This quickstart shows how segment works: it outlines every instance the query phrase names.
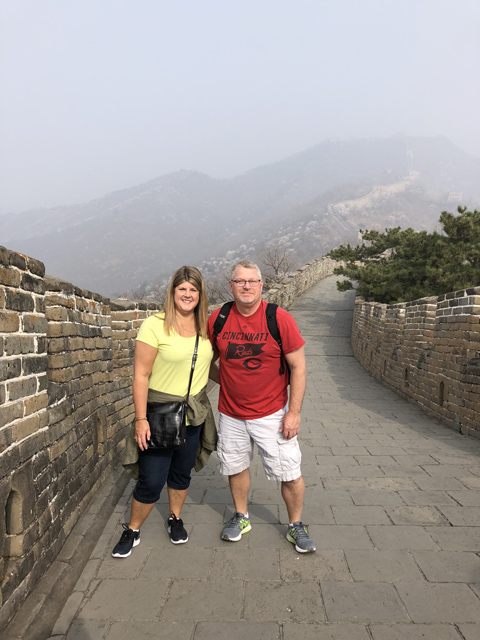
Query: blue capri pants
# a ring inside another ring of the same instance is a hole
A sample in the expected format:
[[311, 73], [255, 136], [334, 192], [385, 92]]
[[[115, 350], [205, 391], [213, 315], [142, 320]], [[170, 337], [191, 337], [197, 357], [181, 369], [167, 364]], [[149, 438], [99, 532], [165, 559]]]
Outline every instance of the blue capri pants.
[[185, 490], [189, 488], [191, 480], [191, 472], [194, 466], [199, 438], [203, 425], [196, 426], [188, 425], [186, 429], [186, 447], [174, 450], [161, 450], [149, 449], [139, 452], [140, 466], [139, 478], [133, 493], [133, 498], [140, 503], [149, 504], [157, 502], [164, 485], [176, 490]]

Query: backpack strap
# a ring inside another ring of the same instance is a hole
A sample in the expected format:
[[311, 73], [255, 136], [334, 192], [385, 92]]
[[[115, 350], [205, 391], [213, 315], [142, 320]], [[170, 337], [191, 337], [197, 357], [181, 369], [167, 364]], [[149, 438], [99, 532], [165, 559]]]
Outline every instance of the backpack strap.
[[[291, 373], [283, 351], [281, 337], [276, 318], [276, 313], [278, 305], [274, 303], [268, 303], [265, 311], [268, 331], [277, 343], [281, 351], [280, 362], [280, 367], [279, 371], [280, 375], [284, 375], [285, 371], [285, 364], [289, 374]], [[223, 328], [234, 303], [233, 299], [223, 304], [215, 321], [213, 327], [212, 344], [214, 351], [216, 348], [216, 341], [219, 334]]]
[[266, 314], [267, 326], [268, 330], [271, 335], [275, 340], [280, 348], [281, 354], [280, 368], [279, 372], [281, 376], [285, 373], [284, 361], [286, 366], [289, 373], [291, 373], [283, 351], [282, 342], [281, 337], [276, 318], [276, 314], [278, 305], [274, 303], [268, 303], [266, 309]]
[[234, 303], [233, 299], [223, 304], [217, 317], [214, 323], [213, 330], [213, 349], [216, 350], [216, 340], [218, 335], [223, 328]]

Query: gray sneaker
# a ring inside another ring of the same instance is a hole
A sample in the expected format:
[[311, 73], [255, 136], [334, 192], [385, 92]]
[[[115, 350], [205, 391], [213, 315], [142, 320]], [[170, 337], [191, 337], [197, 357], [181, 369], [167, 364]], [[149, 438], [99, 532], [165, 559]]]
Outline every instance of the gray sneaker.
[[243, 514], [235, 511], [234, 515], [222, 530], [221, 539], [229, 541], [236, 541], [240, 540], [242, 535], [250, 531], [251, 527], [250, 520]]
[[286, 539], [295, 545], [296, 551], [300, 553], [316, 552], [316, 547], [313, 541], [308, 534], [307, 525], [304, 525], [301, 521], [293, 522], [293, 526], [289, 527], [286, 535]]

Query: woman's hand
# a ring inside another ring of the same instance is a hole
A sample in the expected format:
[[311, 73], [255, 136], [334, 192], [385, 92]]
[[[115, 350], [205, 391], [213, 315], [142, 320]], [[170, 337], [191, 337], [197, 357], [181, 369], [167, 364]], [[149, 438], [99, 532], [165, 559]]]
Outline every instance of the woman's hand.
[[148, 420], [136, 420], [135, 425], [135, 435], [134, 437], [137, 444], [142, 451], [148, 448], [147, 440], [149, 440], [151, 435]]

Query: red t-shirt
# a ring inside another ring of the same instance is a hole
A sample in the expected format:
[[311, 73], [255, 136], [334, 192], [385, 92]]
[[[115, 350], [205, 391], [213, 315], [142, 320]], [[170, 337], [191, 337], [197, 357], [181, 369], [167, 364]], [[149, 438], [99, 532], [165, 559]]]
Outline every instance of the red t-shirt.
[[[234, 303], [223, 328], [217, 337], [216, 346], [220, 356], [220, 381], [219, 412], [238, 419], [256, 419], [275, 413], [286, 405], [288, 398], [288, 373], [285, 366], [284, 376], [279, 373], [281, 363], [279, 346], [268, 330], [265, 312], [267, 303], [264, 300], [253, 315], [246, 317], [240, 314]], [[279, 306], [276, 316], [284, 353], [288, 354], [302, 347], [305, 343], [293, 317]], [[208, 333], [211, 340], [213, 335], [213, 326], [220, 309], [212, 313], [208, 322]]]

